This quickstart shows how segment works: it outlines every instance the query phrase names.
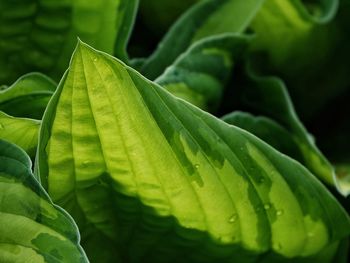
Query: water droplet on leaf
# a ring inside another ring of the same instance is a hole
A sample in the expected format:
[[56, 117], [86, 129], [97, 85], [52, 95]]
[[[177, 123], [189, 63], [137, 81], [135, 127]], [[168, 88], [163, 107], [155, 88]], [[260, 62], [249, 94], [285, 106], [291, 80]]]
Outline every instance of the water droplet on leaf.
[[264, 207], [265, 210], [269, 210], [271, 207], [271, 205], [269, 204], [265, 204]]
[[277, 216], [279, 216], [283, 215], [284, 211], [283, 213], [283, 210], [277, 210], [276, 213]]
[[233, 214], [229, 219], [229, 223], [233, 223], [236, 222], [237, 218], [238, 220], [238, 215], [237, 214]]

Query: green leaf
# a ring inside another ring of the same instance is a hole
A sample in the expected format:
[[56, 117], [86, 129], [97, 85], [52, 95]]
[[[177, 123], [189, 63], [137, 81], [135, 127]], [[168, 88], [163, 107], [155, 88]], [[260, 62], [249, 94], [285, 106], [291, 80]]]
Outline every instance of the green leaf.
[[127, 52], [127, 46], [134, 24], [137, 11], [138, 10], [139, 0], [119, 0], [120, 3], [118, 7], [117, 24], [118, 28], [117, 29], [117, 36], [115, 42], [115, 46], [114, 53], [116, 57], [127, 63], [129, 59]]
[[[300, 18], [319, 24], [324, 24], [330, 22], [335, 16], [337, 12], [339, 4], [339, 0], [297, 0], [281, 2], [274, 0], [270, 3], [274, 2], [272, 5], [279, 8], [285, 12], [286, 12], [290, 15], [286, 15], [286, 19], [290, 19], [289, 21], [295, 20], [299, 19], [293, 14], [295, 9], [299, 14]], [[298, 23], [290, 23], [295, 25]]]
[[243, 130], [230, 125], [173, 96], [119, 61], [80, 42], [75, 52], [68, 72], [62, 80], [44, 116], [40, 137], [37, 172], [53, 200], [68, 210], [76, 220], [81, 229], [83, 246], [96, 236], [103, 237], [105, 241], [87, 251], [88, 255], [97, 255], [106, 243], [116, 247], [111, 252], [119, 251], [123, 259], [128, 262], [164, 262], [193, 262], [269, 262], [279, 262], [293, 260], [300, 262], [330, 262], [337, 249], [339, 240], [349, 235], [350, 223], [347, 214], [321, 183], [304, 167]]
[[174, 62], [179, 55], [186, 51], [188, 47], [196, 41], [211, 36], [226, 33], [240, 33], [245, 30], [265, 0], [247, 0], [243, 1], [231, 0], [208, 0], [202, 1], [195, 5], [182, 16], [167, 33], [152, 55], [146, 61], [141, 68], [141, 73], [150, 79], [154, 79], [161, 75], [164, 70]]
[[218, 107], [221, 100], [224, 89], [231, 75], [234, 64], [236, 63], [247, 45], [249, 39], [247, 36], [243, 36], [232, 34], [225, 34], [218, 36], [210, 37], [199, 41], [194, 44], [173, 63], [155, 82], [162, 86], [168, 91], [174, 95], [187, 101], [207, 111], [215, 111]]
[[347, 196], [350, 192], [350, 189], [344, 181], [344, 185], [341, 179], [336, 177], [333, 167], [320, 151], [317, 147], [313, 138], [307, 131], [299, 119], [296, 113], [286, 88], [282, 80], [275, 77], [262, 77], [257, 75], [252, 68], [251, 65], [248, 65], [246, 79], [242, 86], [240, 97], [241, 103], [246, 106], [277, 121], [280, 124], [292, 134], [303, 156], [303, 162], [307, 168], [322, 180], [329, 184], [336, 186], [340, 193]]
[[[257, 36], [253, 49], [262, 50], [268, 53], [272, 64], [276, 67], [281, 66], [285, 68], [296, 70], [305, 64], [313, 63], [318, 61], [325, 56], [321, 52], [327, 53], [328, 44], [327, 35], [328, 37], [327, 27], [319, 25], [332, 20], [337, 12], [338, 4], [338, 0], [320, 0], [312, 1], [290, 0], [283, 1], [277, 0], [270, 0], [265, 2], [252, 22], [250, 26]], [[296, 65], [291, 65], [290, 59], [297, 57]], [[316, 50], [310, 44], [318, 43], [318, 49]]]
[[249, 27], [257, 36], [251, 46], [251, 50], [266, 55], [261, 58], [260, 68], [267, 74], [280, 76], [285, 82], [301, 117], [304, 121], [310, 121], [328, 101], [341, 93], [348, 83], [349, 70], [347, 66], [350, 56], [346, 38], [349, 34], [339, 23], [339, 16], [344, 13], [346, 19], [344, 24], [348, 24], [349, 12], [344, 12], [347, 8], [338, 8], [339, 0], [270, 0], [265, 3]]
[[47, 194], [33, 176], [31, 172], [31, 162], [28, 156], [21, 149], [6, 141], [0, 140], [0, 248], [0, 262], [32, 262], [39, 263], [43, 262], [54, 263], [62, 263], [89, 262], [79, 244], [79, 237], [78, 230], [74, 222], [68, 214], [60, 208], [52, 203]]
[[46, 108], [47, 104], [56, 88], [56, 84], [50, 79], [44, 75], [37, 73], [30, 73], [25, 75], [20, 78], [12, 85], [1, 90], [0, 91], [0, 110], [5, 112], [13, 116], [20, 117], [25, 117], [37, 119], [41, 119], [44, 112]]
[[0, 39], [0, 82], [6, 84], [12, 82], [21, 75], [33, 71], [43, 72], [56, 80], [60, 78], [68, 65], [70, 57], [76, 43], [77, 36], [95, 47], [112, 54], [114, 50], [116, 39], [122, 39], [121, 44], [117, 44], [117, 54], [123, 46], [123, 38], [128, 36], [125, 26], [131, 26], [129, 14], [126, 18], [116, 10], [130, 10], [129, 6], [125, 9], [121, 6], [130, 5], [136, 1], [126, 0], [102, 0], [98, 1], [64, 0], [38, 1], [40, 0], [17, 1], [15, 5], [12, 0], [0, 0], [0, 22], [1, 26]]
[[38, 141], [38, 135], [40, 124], [40, 122], [36, 120], [21, 118], [16, 118], [8, 115], [0, 111], [0, 139], [6, 140], [20, 147], [25, 151], [26, 151], [29, 156], [34, 159], [35, 154]]

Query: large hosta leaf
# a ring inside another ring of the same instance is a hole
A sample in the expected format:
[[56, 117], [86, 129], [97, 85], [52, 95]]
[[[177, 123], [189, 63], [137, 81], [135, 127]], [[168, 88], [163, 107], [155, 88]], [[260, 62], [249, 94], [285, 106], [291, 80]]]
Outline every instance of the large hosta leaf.
[[162, 86], [168, 91], [174, 95], [187, 101], [205, 110], [211, 111], [215, 111], [220, 103], [225, 86], [230, 77], [234, 65], [242, 55], [244, 49], [247, 45], [249, 37], [232, 34], [218, 35], [220, 36], [209, 37], [203, 40], [197, 42], [177, 59], [155, 82]]
[[34, 0], [24, 1], [0, 0], [0, 69], [0, 83], [7, 84], [12, 82], [21, 75], [30, 71], [36, 71], [43, 72], [56, 79], [61, 77], [69, 62], [70, 57], [75, 45], [77, 37], [106, 52], [113, 53], [116, 39], [120, 40], [118, 34], [125, 36], [123, 25], [128, 24], [124, 22], [129, 19], [129, 14], [125, 21], [123, 17], [123, 13], [119, 13], [118, 10], [127, 10], [120, 7], [125, 4], [129, 5], [133, 1], [129, 0], [97, 0], [93, 1], [71, 0]]
[[141, 68], [141, 72], [147, 77], [151, 79], [155, 79], [164, 71], [166, 67], [170, 66], [180, 54], [187, 50], [190, 45], [196, 41], [214, 35], [226, 33], [240, 33], [245, 30], [265, 0], [247, 0], [243, 1], [231, 0], [206, 0], [199, 3], [185, 13], [174, 25], [168, 32], [155, 51], [145, 62]]
[[82, 231], [82, 242], [93, 262], [115, 262], [108, 259], [101, 261], [97, 257], [107, 244], [115, 248], [110, 253], [118, 251], [125, 262], [191, 262], [282, 262], [292, 260], [300, 262], [330, 262], [338, 247], [338, 242], [349, 234], [350, 224], [348, 216], [321, 183], [301, 165], [270, 147], [249, 133], [226, 123], [173, 96], [117, 60], [80, 43], [76, 50], [68, 72], [62, 80], [44, 116], [40, 139], [37, 172], [53, 200], [68, 210], [76, 220]]
[[16, 118], [8, 115], [0, 111], [0, 139], [6, 140], [11, 142], [17, 145], [27, 152], [30, 157], [34, 158], [37, 145], [38, 141], [38, 134], [40, 123], [39, 121], [31, 119], [20, 118]]
[[0, 92], [0, 110], [5, 112], [13, 116], [20, 117], [25, 117], [37, 119], [41, 119], [42, 116], [46, 108], [47, 104], [56, 88], [56, 84], [50, 79], [44, 75], [37, 73], [29, 73], [19, 78], [14, 84], [9, 87], [4, 87]]
[[76, 263], [89, 262], [79, 244], [79, 238], [78, 231], [75, 224], [69, 215], [60, 208], [53, 204], [47, 194], [33, 176], [31, 170], [31, 162], [28, 156], [19, 148], [14, 145], [0, 139], [0, 248], [0, 262], [7, 263], [13, 262], [20, 263], [42, 263], [46, 262], [51, 263]]

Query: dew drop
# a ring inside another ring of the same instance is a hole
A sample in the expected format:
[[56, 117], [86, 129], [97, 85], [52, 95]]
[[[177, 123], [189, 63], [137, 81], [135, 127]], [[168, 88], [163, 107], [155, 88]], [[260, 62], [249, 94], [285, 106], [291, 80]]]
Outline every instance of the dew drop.
[[198, 164], [196, 164], [194, 165], [195, 169], [199, 169], [200, 165]]
[[93, 57], [93, 61], [96, 62], [99, 60], [95, 57], [94, 59]]
[[238, 215], [237, 214], [233, 214], [229, 219], [229, 223], [233, 223], [236, 222], [237, 218], [238, 220]]
[[271, 207], [271, 205], [269, 204], [265, 204], [264, 207], [265, 210], [269, 210]]
[[284, 211], [282, 210], [277, 210], [276, 213], [277, 216], [279, 216], [283, 215]]

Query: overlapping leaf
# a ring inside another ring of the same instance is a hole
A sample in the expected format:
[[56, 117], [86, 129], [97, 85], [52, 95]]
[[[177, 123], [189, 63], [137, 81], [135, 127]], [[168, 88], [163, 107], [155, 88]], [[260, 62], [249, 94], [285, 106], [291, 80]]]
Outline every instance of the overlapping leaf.
[[14, 145], [0, 139], [0, 248], [0, 262], [37, 263], [83, 263], [88, 261], [82, 249], [79, 244], [79, 238], [78, 231], [75, 224], [69, 215], [60, 208], [53, 204], [46, 193], [33, 176], [31, 172], [31, 162], [28, 156], [19, 148]]
[[176, 59], [181, 54], [187, 50], [195, 41], [215, 35], [226, 33], [243, 33], [265, 0], [248, 0], [244, 1], [228, 0], [206, 0], [197, 4], [183, 15], [168, 32], [155, 51], [144, 63], [140, 70], [147, 78], [154, 79], [162, 74], [166, 67], [170, 66]]
[[240, 96], [242, 104], [247, 106], [256, 111], [257, 110], [262, 114], [275, 120], [291, 133], [290, 134], [294, 139], [303, 157], [301, 161], [305, 164], [306, 167], [322, 180], [337, 187], [340, 192], [344, 195], [348, 195], [350, 190], [348, 186], [347, 179], [343, 178], [337, 178], [333, 167], [317, 147], [313, 137], [308, 133], [303, 125], [300, 121], [295, 111], [283, 81], [275, 77], [261, 77], [256, 74], [251, 66], [247, 66], [247, 74], [245, 79], [242, 84], [241, 94]]
[[201, 41], [196, 42], [189, 50], [181, 55], [177, 59], [155, 82], [162, 86], [168, 91], [177, 97], [181, 98], [207, 111], [215, 111], [218, 107], [221, 101], [224, 89], [230, 77], [234, 65], [243, 54], [249, 39], [247, 36], [243, 36], [232, 34], [226, 34], [207, 38]]
[[124, 37], [127, 37], [131, 19], [129, 14], [125, 15], [116, 11], [129, 11], [134, 12], [132, 8], [123, 8], [124, 5], [133, 5], [136, 0], [102, 0], [98, 1], [62, 0], [38, 0], [22, 1], [0, 0], [0, 7], [0, 84], [6, 84], [11, 83], [20, 76], [30, 71], [44, 72], [55, 79], [59, 79], [67, 67], [76, 42], [77, 37], [102, 50], [111, 54], [113, 53], [116, 39], [118, 39], [117, 48], [117, 54], [123, 51]]
[[135, 71], [110, 56], [93, 50], [84, 44], [80, 44], [75, 52], [69, 71], [62, 80], [44, 116], [39, 149], [37, 172], [52, 198], [71, 213], [85, 234], [82, 238], [88, 254], [96, 257], [107, 243], [115, 248], [110, 253], [118, 251], [123, 260], [131, 262], [144, 262], [145, 258], [151, 262], [256, 262], [331, 262], [337, 251], [339, 242], [349, 234], [350, 224], [348, 216], [325, 188], [301, 165], [281, 154], [249, 133], [225, 123], [189, 104], [172, 96], [162, 88], [148, 81]]
[[285, 81], [295, 104], [303, 119], [308, 121], [330, 100], [342, 93], [347, 86], [349, 71], [345, 65], [349, 59], [349, 49], [345, 43], [348, 34], [340, 21], [341, 16], [349, 17], [349, 12], [345, 6], [338, 10], [339, 0], [298, 1], [286, 1], [272, 0], [266, 2], [250, 26], [257, 37], [252, 46], [254, 50], [264, 53], [266, 56], [261, 59], [261, 67], [270, 74], [277, 75]]
[[297, 142], [289, 130], [282, 126], [280, 124], [269, 118], [264, 116], [255, 116], [251, 114], [239, 111], [235, 111], [222, 117], [223, 120], [228, 123], [234, 125], [250, 132], [269, 144], [281, 152], [295, 159], [304, 164], [303, 154], [300, 149]]
[[150, 29], [150, 30], [156, 34], [161, 34], [165, 32], [174, 22], [178, 16], [179, 16], [189, 8], [190, 6], [199, 1], [200, 0], [179, 0], [175, 1], [171, 0], [140, 0], [140, 14], [143, 19], [142, 20]]
[[4, 87], [0, 92], [0, 110], [9, 114], [13, 116], [20, 117], [25, 117], [37, 119], [41, 119], [42, 116], [46, 108], [47, 104], [56, 88], [56, 84], [50, 79], [44, 75], [37, 73], [31, 73], [23, 76], [18, 79], [14, 84], [9, 87]]
[[135, 18], [137, 9], [138, 9], [139, 0], [119, 0], [120, 3], [118, 7], [118, 11], [116, 19], [117, 19], [117, 35], [115, 43], [114, 55], [118, 58], [122, 60], [127, 63], [129, 59], [127, 52], [127, 46], [129, 39], [130, 35], [132, 31]]
[[27, 152], [30, 157], [34, 158], [38, 141], [38, 134], [39, 130], [40, 122], [36, 120], [12, 117], [0, 111], [0, 139], [9, 141], [17, 145]]

